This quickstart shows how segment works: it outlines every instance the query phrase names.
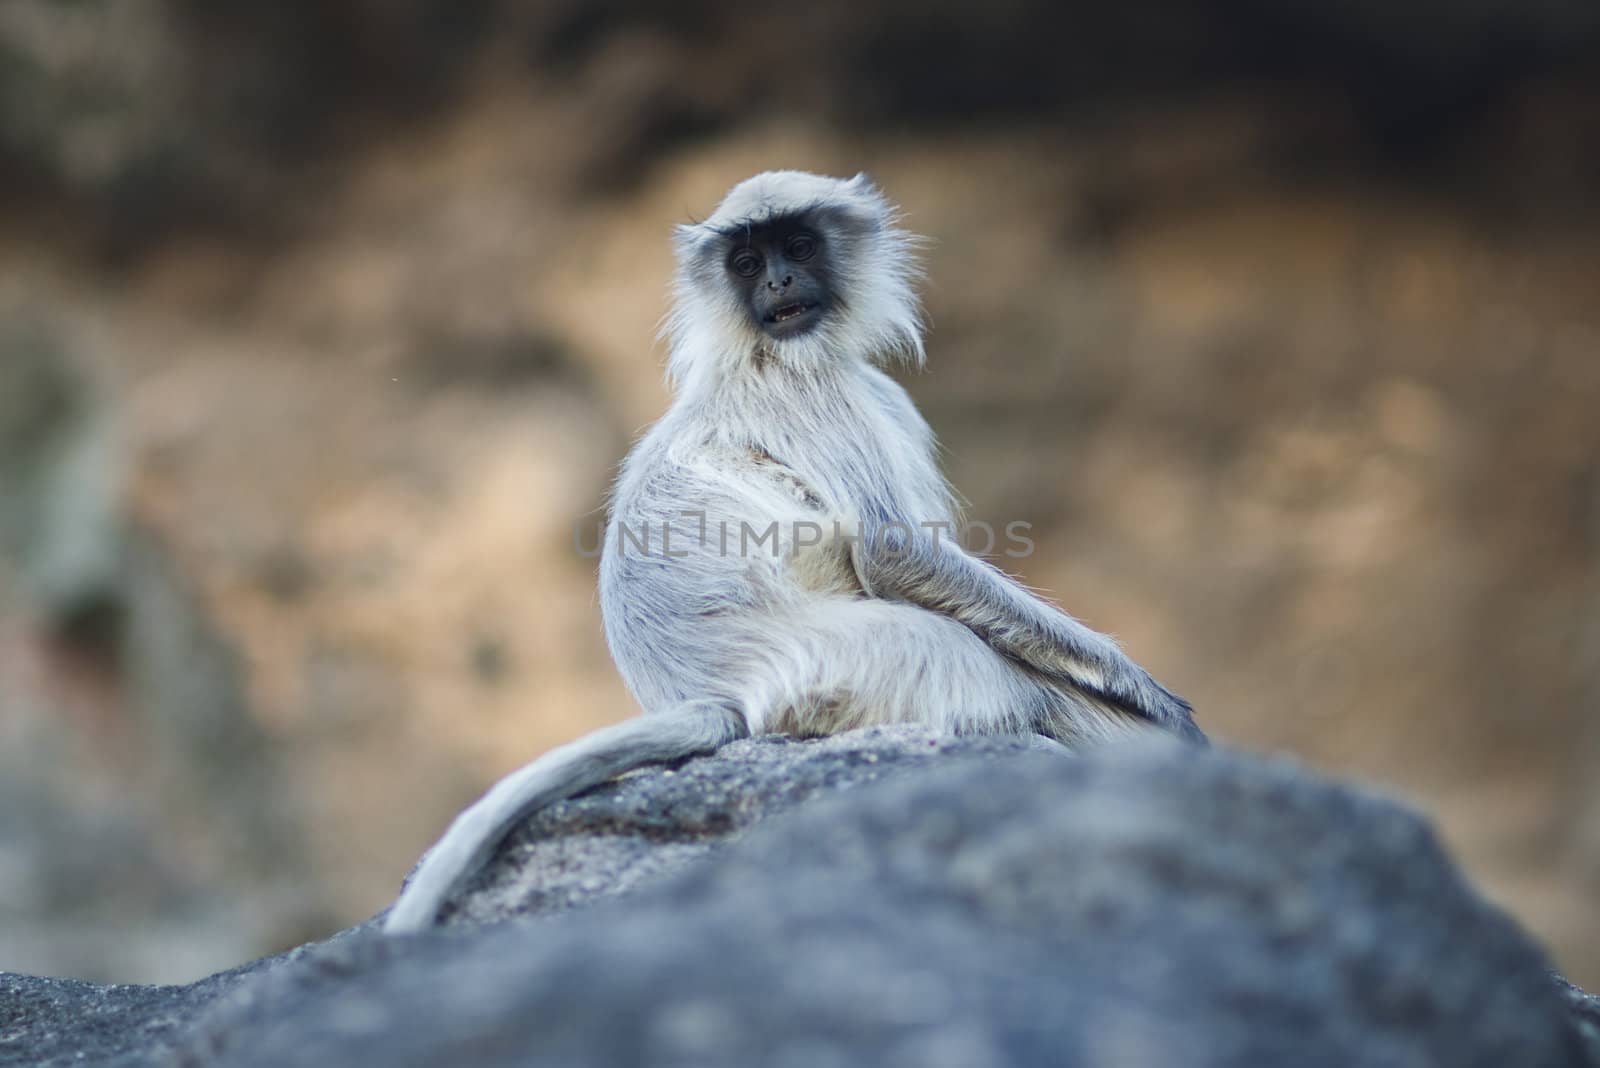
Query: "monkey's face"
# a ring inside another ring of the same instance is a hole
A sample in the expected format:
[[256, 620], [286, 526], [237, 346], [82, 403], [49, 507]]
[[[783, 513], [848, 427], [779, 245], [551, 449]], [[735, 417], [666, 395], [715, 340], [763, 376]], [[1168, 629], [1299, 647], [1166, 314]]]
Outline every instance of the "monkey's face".
[[835, 303], [834, 260], [825, 228], [805, 214], [783, 217], [729, 234], [724, 266], [727, 279], [758, 329], [773, 339], [793, 338], [811, 332], [823, 321]]
[[917, 239], [895, 226], [895, 211], [864, 175], [845, 180], [785, 170], [760, 174], [734, 187], [707, 221], [679, 225], [674, 232], [674, 306], [663, 325], [670, 342], [669, 375], [678, 385], [713, 383], [751, 363], [764, 368], [772, 361], [797, 371], [859, 360], [883, 366], [899, 358], [920, 366], [923, 355], [920, 314], [913, 286], [918, 274]]

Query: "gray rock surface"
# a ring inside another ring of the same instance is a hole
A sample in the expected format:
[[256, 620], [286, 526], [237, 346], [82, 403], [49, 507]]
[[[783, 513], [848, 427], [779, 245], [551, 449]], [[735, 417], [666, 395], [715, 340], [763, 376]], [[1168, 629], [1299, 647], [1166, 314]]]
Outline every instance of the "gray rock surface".
[[626, 776], [614, 785], [545, 809], [506, 841], [497, 860], [466, 890], [455, 914], [445, 913], [445, 923], [482, 923], [517, 915], [547, 913], [624, 892], [688, 866], [762, 821], [800, 805], [818, 794], [840, 794], [905, 770], [942, 767], [955, 757], [980, 758], [1018, 755], [1027, 745], [1015, 738], [960, 738], [899, 729], [859, 732], [807, 741], [772, 736], [735, 742], [714, 755], [673, 769], [649, 769]]
[[[0, 988], [0, 1064], [363, 1065], [663, 1064], [704, 1065], [1588, 1065], [1580, 1022], [1594, 1003], [1552, 979], [1541, 952], [1463, 882], [1421, 819], [1394, 803], [1320, 781], [1287, 764], [1158, 744], [1072, 757], [1024, 752], [1019, 742], [941, 739], [899, 730], [860, 732], [818, 742], [754, 739], [679, 768], [644, 771], [551, 810], [510, 841], [443, 930], [400, 940], [361, 931], [186, 988], [99, 988], [9, 976]], [[89, 1059], [70, 1061], [76, 1034]]]
[[1578, 1033], [1593, 1064], [1600, 1065], [1600, 997], [1589, 994], [1569, 982], [1562, 977], [1556, 975], [1555, 980], [1566, 1001], [1575, 1021]]
[[110, 985], [0, 973], [0, 1065], [39, 1066], [86, 1064], [146, 1065], [155, 1063], [156, 1054], [170, 1046], [179, 1031], [225, 987], [227, 981], [217, 976], [189, 987]]

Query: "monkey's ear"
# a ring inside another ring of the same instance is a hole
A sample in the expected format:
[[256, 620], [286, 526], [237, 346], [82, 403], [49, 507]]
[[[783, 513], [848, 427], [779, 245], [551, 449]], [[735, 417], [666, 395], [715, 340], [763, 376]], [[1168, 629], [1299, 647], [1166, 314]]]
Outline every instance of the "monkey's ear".
[[673, 246], [681, 258], [687, 258], [696, 251], [705, 233], [699, 224], [690, 223], [675, 225], [673, 232]]
[[850, 179], [848, 184], [854, 189], [865, 192], [866, 191], [877, 192], [877, 186], [865, 171], [858, 172], [854, 177]]

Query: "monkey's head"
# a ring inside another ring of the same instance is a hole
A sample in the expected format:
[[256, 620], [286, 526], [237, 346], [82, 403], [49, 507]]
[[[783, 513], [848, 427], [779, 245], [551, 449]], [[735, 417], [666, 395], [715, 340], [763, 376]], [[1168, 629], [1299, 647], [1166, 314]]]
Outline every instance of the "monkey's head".
[[861, 359], [884, 363], [900, 359], [920, 364], [923, 354], [920, 317], [912, 283], [918, 275], [917, 238], [895, 227], [896, 212], [864, 174], [845, 180], [791, 170], [760, 173], [732, 188], [709, 219], [677, 228], [675, 245], [678, 263], [675, 306], [665, 325], [673, 347], [668, 370], [679, 381], [707, 374], [732, 373], [742, 364], [769, 358], [803, 370], [833, 360]]

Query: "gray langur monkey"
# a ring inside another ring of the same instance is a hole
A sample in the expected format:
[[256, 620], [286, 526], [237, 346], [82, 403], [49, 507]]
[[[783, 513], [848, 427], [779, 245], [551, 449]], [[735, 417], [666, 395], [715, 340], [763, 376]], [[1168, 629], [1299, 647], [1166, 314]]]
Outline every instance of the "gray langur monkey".
[[1107, 638], [1044, 601], [955, 542], [953, 494], [937, 466], [933, 435], [908, 396], [883, 367], [924, 362], [915, 237], [898, 228], [895, 210], [863, 174], [847, 180], [782, 170], [760, 174], [734, 187], [708, 220], [677, 228], [675, 304], [664, 326], [675, 400], [626, 458], [611, 497], [598, 583], [605, 631], [614, 660], [644, 714], [550, 751], [501, 781], [457, 819], [422, 862], [385, 921], [387, 932], [423, 930], [519, 820], [539, 808], [645, 763], [680, 759], [755, 733], [823, 735], [871, 724], [918, 723], [953, 732], [1035, 734], [1071, 746], [1156, 728], [1204, 744], [1187, 703], [1160, 685]]

